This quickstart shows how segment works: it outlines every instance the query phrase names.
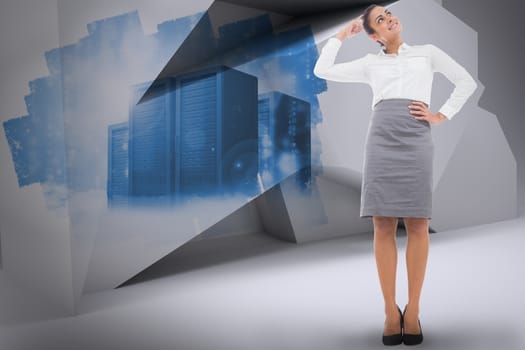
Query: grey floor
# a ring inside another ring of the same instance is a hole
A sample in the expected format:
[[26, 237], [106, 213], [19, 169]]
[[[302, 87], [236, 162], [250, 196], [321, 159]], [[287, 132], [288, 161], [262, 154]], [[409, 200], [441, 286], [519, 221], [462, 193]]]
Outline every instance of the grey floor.
[[[241, 236], [217, 239], [213, 245], [191, 244], [125, 286], [115, 290], [87, 295], [83, 298], [77, 316], [62, 316], [0, 274], [0, 350], [120, 349], [231, 350], [324, 349], [382, 349], [381, 336], [384, 319], [382, 299], [373, 254], [372, 233], [299, 245], [284, 243], [263, 235]], [[431, 349], [525, 349], [525, 343], [525, 290], [523, 252], [525, 245], [525, 216], [514, 220], [432, 234], [430, 252], [420, 308], [421, 325], [426, 340], [417, 347]], [[406, 235], [400, 228], [397, 238], [399, 248], [397, 282], [398, 303], [402, 309], [407, 300], [405, 253]]]

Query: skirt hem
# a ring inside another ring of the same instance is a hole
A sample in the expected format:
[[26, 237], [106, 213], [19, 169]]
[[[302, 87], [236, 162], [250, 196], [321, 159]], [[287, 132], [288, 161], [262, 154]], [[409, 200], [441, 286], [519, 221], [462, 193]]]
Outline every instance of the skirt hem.
[[415, 218], [426, 218], [431, 219], [432, 214], [425, 211], [411, 212], [407, 213], [407, 210], [379, 210], [370, 208], [366, 208], [360, 211], [360, 218], [364, 218], [376, 216], [395, 217], [402, 218], [406, 217]]

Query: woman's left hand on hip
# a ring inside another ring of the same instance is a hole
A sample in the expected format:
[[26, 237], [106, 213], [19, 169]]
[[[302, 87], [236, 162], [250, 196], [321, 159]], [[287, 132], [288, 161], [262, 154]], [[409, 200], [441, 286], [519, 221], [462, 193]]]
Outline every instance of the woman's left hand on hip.
[[444, 119], [440, 115], [432, 113], [428, 108], [425, 103], [418, 101], [412, 101], [408, 108], [411, 114], [414, 115], [415, 119], [420, 120], [425, 120], [432, 124], [440, 124]]

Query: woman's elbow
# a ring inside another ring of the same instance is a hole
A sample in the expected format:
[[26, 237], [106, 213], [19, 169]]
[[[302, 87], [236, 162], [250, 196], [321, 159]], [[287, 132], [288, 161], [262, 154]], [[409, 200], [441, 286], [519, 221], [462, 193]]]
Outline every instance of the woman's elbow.
[[478, 84], [475, 79], [471, 76], [470, 75], [466, 75], [457, 83], [461, 85], [462, 90], [466, 92], [469, 96], [471, 95], [477, 90]]
[[315, 76], [319, 78], [324, 79], [326, 78], [326, 71], [319, 66], [317, 64], [314, 68], [313, 72]]
[[478, 83], [471, 77], [470, 78], [468, 81], [468, 85], [470, 93], [471, 94], [472, 94], [476, 91], [478, 87]]

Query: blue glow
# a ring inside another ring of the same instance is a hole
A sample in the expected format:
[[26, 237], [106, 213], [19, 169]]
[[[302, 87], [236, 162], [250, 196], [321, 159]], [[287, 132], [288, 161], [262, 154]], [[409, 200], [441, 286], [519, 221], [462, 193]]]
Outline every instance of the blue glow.
[[[159, 196], [178, 192], [188, 195], [221, 192], [229, 188], [252, 194], [257, 173], [262, 178], [266, 188], [304, 167], [297, 179], [304, 185], [311, 181], [310, 164], [320, 164], [320, 146], [311, 144], [310, 129], [322, 120], [317, 94], [326, 90], [326, 82], [311, 74], [318, 54], [311, 30], [308, 26], [281, 33], [272, 33], [270, 17], [265, 15], [232, 23], [219, 28], [219, 38], [213, 37], [212, 27], [204, 12], [159, 24], [157, 33], [144, 35], [137, 11], [89, 23], [87, 35], [76, 43], [45, 52], [49, 76], [30, 81], [30, 95], [25, 97], [28, 115], [11, 119], [3, 123], [5, 135], [9, 144], [19, 187], [37, 183], [64, 186], [71, 191], [106, 190], [109, 199], [125, 200], [126, 196], [142, 195]], [[249, 30], [260, 32], [269, 31], [268, 35], [238, 48], [221, 58], [217, 66], [236, 67], [228, 70], [230, 85], [217, 90], [222, 99], [206, 93], [199, 101], [200, 110], [191, 110], [191, 85], [209, 83], [203, 76], [162, 91], [158, 97], [162, 112], [139, 116], [141, 107], [134, 104], [133, 91], [159, 72], [204, 14], [203, 42], [208, 41], [216, 47], [226, 47]], [[208, 114], [208, 103], [221, 102], [214, 107], [226, 109], [224, 127], [219, 133], [214, 123], [218, 114]], [[238, 98], [239, 85], [247, 76], [256, 77], [256, 91], [243, 89], [243, 98]], [[67, 191], [46, 191], [48, 203], [64, 203]], [[261, 103], [269, 95], [275, 101], [271, 110], [261, 112]], [[180, 129], [174, 124], [175, 110], [181, 107]], [[180, 94], [180, 106], [168, 106], [176, 93]], [[140, 167], [140, 162], [153, 162], [148, 169]], [[240, 64], [234, 64], [239, 57], [248, 58]], [[128, 164], [123, 163], [124, 152], [128, 152]], [[269, 119], [282, 121], [271, 127]], [[251, 102], [244, 105], [237, 103], [247, 99]], [[249, 105], [252, 112], [245, 113]], [[261, 124], [261, 117], [268, 121]]]

